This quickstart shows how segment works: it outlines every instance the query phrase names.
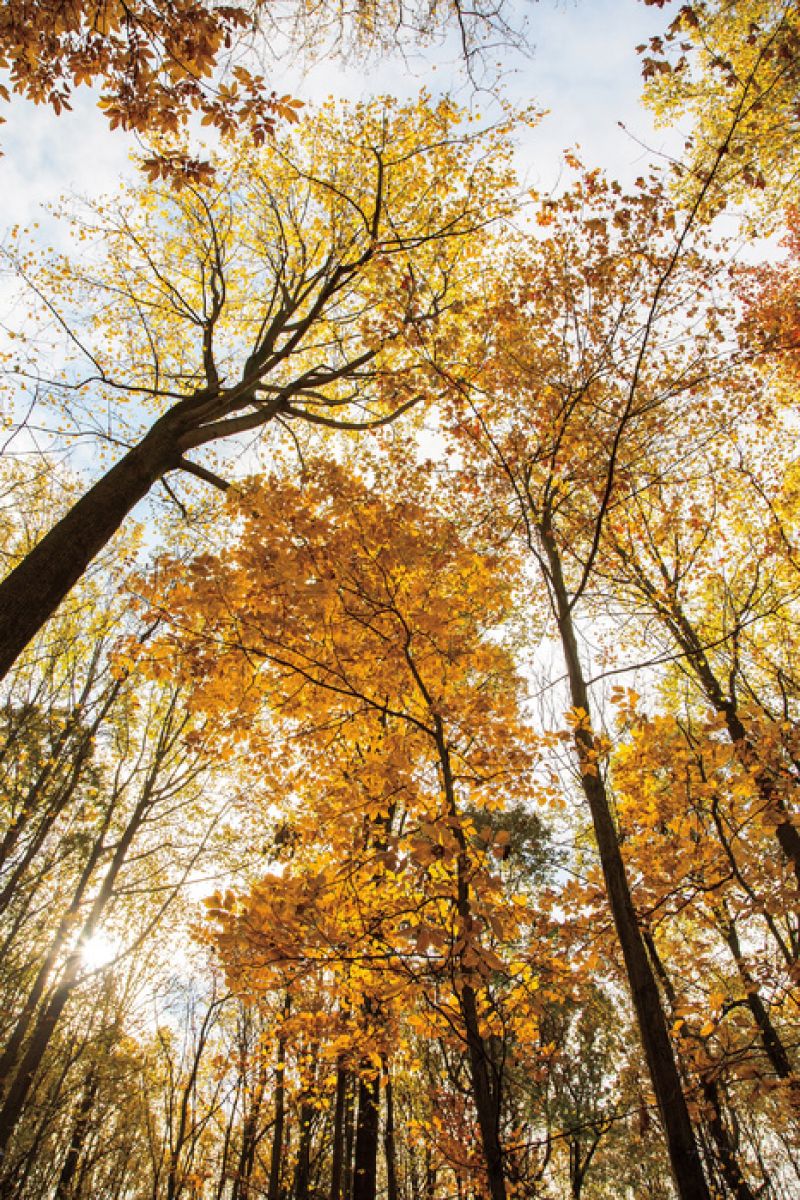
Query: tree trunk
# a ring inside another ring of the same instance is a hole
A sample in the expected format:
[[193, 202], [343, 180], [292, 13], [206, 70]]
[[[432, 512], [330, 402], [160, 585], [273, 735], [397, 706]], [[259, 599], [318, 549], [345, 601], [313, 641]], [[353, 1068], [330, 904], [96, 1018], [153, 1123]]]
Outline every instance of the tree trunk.
[[358, 1108], [355, 1142], [354, 1170], [352, 1200], [376, 1200], [377, 1184], [377, 1161], [378, 1145], [380, 1076], [376, 1073], [367, 1079], [359, 1078], [358, 1091]]
[[673, 1177], [680, 1200], [710, 1200], [710, 1195], [674, 1055], [661, 998], [638, 923], [595, 746], [588, 692], [579, 654], [574, 624], [558, 548], [548, 520], [540, 527], [569, 684], [571, 703], [575, 712], [574, 741], [580, 767], [582, 789], [589, 805], [609, 902], [622, 953], [645, 1056], [661, 1116]]
[[[239, 1158], [239, 1165], [231, 1194], [231, 1200], [248, 1200], [251, 1190], [250, 1186], [259, 1138], [259, 1123], [267, 1079], [266, 1065], [263, 1054], [261, 1055], [255, 1089], [250, 1106], [243, 1121], [241, 1150]], [[245, 1082], [243, 1089], [246, 1096], [247, 1089]]]
[[393, 1088], [388, 1064], [385, 1064], [386, 1083], [385, 1087], [386, 1119], [384, 1137], [384, 1151], [386, 1167], [387, 1189], [387, 1200], [398, 1200], [398, 1191], [396, 1157]]
[[68, 512], [0, 584], [0, 678], [4, 677], [24, 648], [39, 631], [96, 556], [112, 538], [135, 505], [145, 496], [156, 481], [180, 463], [173, 413], [168, 413], [154, 424], [146, 436], [85, 493]]
[[335, 1104], [332, 1143], [332, 1159], [330, 1193], [330, 1200], [342, 1200], [344, 1176], [345, 1138], [345, 1114], [348, 1085], [348, 1075], [341, 1058], [337, 1065]]
[[435, 1200], [435, 1196], [437, 1183], [437, 1171], [433, 1163], [430, 1149], [426, 1146], [425, 1155], [425, 1194], [426, 1200]]
[[72, 1184], [75, 1177], [89, 1126], [91, 1112], [97, 1091], [97, 1077], [93, 1071], [87, 1079], [68, 1148], [55, 1190], [55, 1200], [70, 1200], [72, 1193]]
[[294, 1191], [295, 1200], [308, 1200], [310, 1183], [310, 1167], [311, 1133], [314, 1111], [309, 1102], [305, 1101], [301, 1104], [299, 1116], [299, 1139]]
[[756, 1196], [751, 1189], [740, 1168], [735, 1150], [728, 1131], [723, 1121], [717, 1084], [707, 1079], [703, 1079], [701, 1085], [702, 1092], [707, 1112], [708, 1129], [717, 1152], [717, 1161], [727, 1189], [735, 1200], [756, 1200]]
[[351, 1077], [350, 1083], [345, 1094], [344, 1141], [343, 1188], [343, 1194], [348, 1200], [352, 1198], [355, 1130], [355, 1080]]
[[[491, 1200], [506, 1200], [504, 1161], [500, 1132], [501, 1096], [499, 1079], [494, 1076], [489, 1050], [480, 1030], [476, 993], [470, 982], [463, 982], [458, 997], [467, 1046], [474, 1102], [478, 1120]], [[458, 844], [456, 908], [465, 930], [469, 929], [472, 917], [469, 883], [469, 867], [466, 841], [460, 822], [452, 766], [441, 717], [434, 712], [435, 737], [443, 788], [454, 835]]]
[[[751, 771], [759, 795], [774, 817], [776, 838], [788, 862], [792, 864], [798, 886], [800, 888], [800, 833], [787, 810], [786, 803], [771, 772], [760, 763], [756, 747], [751, 740], [740, 717], [735, 698], [726, 694], [713, 670], [697, 632], [687, 615], [674, 604], [668, 609], [663, 606], [657, 589], [644, 572], [636, 571], [636, 579], [684, 654], [706, 698], [718, 715], [724, 719], [727, 732], [739, 761], [746, 770]], [[793, 783], [796, 790], [799, 782], [795, 779]]]
[[[155, 782], [155, 772], [151, 771], [146, 785], [122, 835], [117, 843], [113, 856], [75, 947], [68, 956], [59, 981], [46, 1005], [38, 1017], [26, 1049], [15, 1075], [9, 1084], [0, 1115], [0, 1172], [9, 1140], [20, 1118], [27, 1097], [64, 1007], [79, 978], [82, 945], [93, 935], [110, 898], [133, 841], [153, 801], [152, 792]], [[97, 846], [101, 845], [108, 823], [108, 813]], [[84, 870], [84, 878], [88, 884], [88, 866]], [[15, 1053], [22, 1041], [21, 1037], [15, 1047]], [[91, 865], [92, 870], [97, 859], [92, 859]], [[11, 1058], [8, 1046], [5, 1053]]]
[[[278, 1040], [278, 1060], [275, 1071], [275, 1109], [267, 1200], [279, 1200], [285, 1118], [285, 1064], [286, 1040], [282, 1035]], [[288, 1011], [288, 1000], [284, 1011]]]
[[745, 991], [746, 1001], [759, 1032], [764, 1050], [774, 1070], [779, 1077], [784, 1079], [792, 1077], [792, 1070], [787, 1051], [779, 1035], [772, 1022], [766, 1006], [760, 996], [757, 985], [750, 972], [742, 954], [738, 934], [733, 922], [725, 914], [722, 932], [734, 960]]
[[[62, 917], [39, 967], [37, 973], [0, 1058], [0, 1082], [4, 1086], [10, 1084], [14, 1067], [36, 1011], [44, 995], [51, 974], [74, 929], [74, 924], [85, 894], [97, 866], [106, 849], [105, 838], [113, 811], [113, 806], [108, 805], [102, 825], [83, 869], [68, 907]], [[0, 1132], [0, 1159], [5, 1144]]]
[[506, 1200], [506, 1194], [503, 1157], [500, 1135], [499, 1113], [499, 1098], [492, 1084], [491, 1065], [485, 1040], [480, 1032], [475, 991], [468, 983], [461, 988], [459, 999], [466, 1035], [473, 1095], [480, 1130], [491, 1200]]
[[192, 1131], [190, 1109], [195, 1093], [198, 1075], [214, 1016], [221, 1002], [214, 1000], [208, 1006], [201, 1025], [189, 1075], [182, 1090], [177, 1131], [171, 1149], [167, 1179], [166, 1200], [176, 1200], [183, 1188], [180, 1167], [184, 1147], [190, 1140]]

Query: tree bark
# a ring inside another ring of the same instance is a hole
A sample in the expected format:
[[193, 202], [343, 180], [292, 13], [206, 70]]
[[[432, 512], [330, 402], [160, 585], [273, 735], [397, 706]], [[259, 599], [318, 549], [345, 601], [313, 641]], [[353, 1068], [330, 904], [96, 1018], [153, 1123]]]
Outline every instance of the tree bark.
[[705, 1078], [701, 1084], [702, 1092], [707, 1112], [708, 1129], [717, 1152], [717, 1161], [727, 1189], [735, 1200], [756, 1200], [756, 1196], [750, 1187], [742, 1172], [728, 1131], [723, 1121], [717, 1084]]
[[384, 1152], [386, 1167], [387, 1189], [387, 1200], [398, 1200], [398, 1189], [396, 1155], [393, 1088], [388, 1063], [385, 1067], [386, 1082], [385, 1089], [386, 1119], [384, 1137]]
[[358, 1108], [356, 1128], [352, 1200], [376, 1200], [377, 1186], [377, 1169], [380, 1081], [377, 1072], [367, 1079], [359, 1078], [358, 1091]]
[[[9, 1141], [22, 1113], [27, 1097], [64, 1007], [79, 979], [82, 945], [93, 935], [110, 898], [133, 841], [153, 802], [152, 792], [155, 781], [155, 772], [151, 770], [147, 783], [120, 839], [83, 927], [77, 944], [68, 955], [58, 983], [38, 1017], [26, 1049], [15, 1074], [9, 1085], [0, 1114], [0, 1164], [2, 1164]], [[84, 872], [86, 884], [95, 863], [94, 858]], [[108, 822], [108, 814], [97, 845], [101, 845]], [[4, 1058], [9, 1057], [9, 1067], [14, 1064], [8, 1046]], [[14, 1046], [15, 1054], [24, 1038], [20, 1035]]]
[[[248, 1200], [251, 1190], [250, 1186], [259, 1138], [259, 1122], [267, 1080], [266, 1063], [262, 1054], [260, 1058], [256, 1084], [249, 1109], [247, 1109], [243, 1119], [242, 1136], [238, 1167], [231, 1193], [231, 1200]], [[247, 1088], [245, 1083], [243, 1091], [246, 1097]]]
[[91, 1072], [86, 1082], [67, 1151], [55, 1190], [55, 1200], [70, 1200], [73, 1181], [75, 1177], [89, 1126], [91, 1113], [97, 1091], [97, 1078], [95, 1073]]
[[[480, 1030], [476, 991], [468, 981], [461, 984], [458, 998], [467, 1046], [474, 1102], [478, 1120], [491, 1200], [506, 1200], [504, 1157], [500, 1131], [501, 1099], [499, 1078], [494, 1076], [489, 1049]], [[465, 931], [469, 929], [472, 917], [469, 882], [469, 867], [466, 841], [460, 823], [452, 766], [442, 721], [430, 699], [426, 697], [434, 714], [435, 736], [443, 787], [454, 834], [458, 845], [456, 908]]]
[[348, 1084], [348, 1075], [341, 1058], [337, 1064], [335, 1104], [332, 1141], [332, 1158], [330, 1192], [330, 1200], [342, 1200], [342, 1195], [344, 1172], [343, 1172], [345, 1152], [345, 1113]]
[[506, 1200], [505, 1178], [503, 1156], [500, 1134], [500, 1110], [499, 1099], [492, 1081], [491, 1065], [485, 1040], [480, 1032], [475, 991], [471, 985], [465, 984], [461, 989], [459, 1000], [466, 1035], [473, 1095], [480, 1130], [491, 1200]]
[[[268, 1188], [267, 1196], [269, 1200], [279, 1200], [285, 1118], [285, 1064], [286, 1042], [284, 1036], [278, 1038], [278, 1059], [275, 1070], [275, 1108]], [[285, 1009], [287, 1016], [289, 1003], [287, 998]]]
[[[724, 719], [727, 732], [739, 761], [746, 770], [750, 771], [759, 794], [767, 809], [771, 810], [775, 823], [775, 836], [788, 862], [792, 865], [797, 883], [800, 889], [800, 833], [793, 821], [774, 776], [761, 762], [757, 751], [740, 716], [734, 695], [726, 694], [712, 668], [702, 642], [690, 620], [682, 610], [673, 603], [669, 609], [665, 608], [659, 597], [658, 589], [642, 570], [634, 571], [636, 582], [649, 600], [682, 651], [706, 698], [718, 715]], [[797, 779], [791, 779], [795, 790], [800, 785]]]
[[155, 482], [170, 470], [179, 468], [181, 455], [173, 429], [174, 417], [171, 411], [156, 422], [146, 436], [85, 493], [68, 512], [0, 584], [0, 678], [4, 677], [22, 651], [42, 627], [96, 556], [111, 539], [135, 505], [146, 495]]
[[351, 1077], [345, 1093], [344, 1136], [343, 1191], [344, 1198], [351, 1200], [353, 1184], [354, 1149], [355, 1131], [355, 1080]]
[[746, 1002], [759, 1032], [764, 1050], [776, 1074], [781, 1078], [786, 1079], [792, 1077], [792, 1070], [787, 1051], [778, 1033], [773, 1024], [766, 1006], [761, 998], [757, 985], [750, 972], [742, 954], [738, 935], [734, 922], [724, 915], [722, 932], [734, 960], [745, 991]]
[[310, 1183], [311, 1133], [313, 1118], [313, 1107], [305, 1100], [301, 1105], [299, 1115], [299, 1136], [295, 1178], [294, 1194], [295, 1200], [308, 1200]]
[[580, 659], [574, 624], [558, 546], [548, 520], [543, 521], [540, 529], [568, 678], [571, 703], [575, 711], [574, 742], [580, 766], [581, 785], [590, 810], [611, 912], [623, 957], [640, 1035], [664, 1130], [673, 1177], [680, 1200], [710, 1200], [710, 1194], [671, 1043], [661, 997], [640, 930], [595, 745], [588, 690]]

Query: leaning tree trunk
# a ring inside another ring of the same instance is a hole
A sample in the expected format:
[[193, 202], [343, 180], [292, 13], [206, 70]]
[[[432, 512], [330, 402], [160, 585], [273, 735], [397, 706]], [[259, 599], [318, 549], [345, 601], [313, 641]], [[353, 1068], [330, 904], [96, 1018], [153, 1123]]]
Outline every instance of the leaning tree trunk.
[[93, 1068], [87, 1078], [70, 1140], [54, 1194], [54, 1200], [70, 1200], [81, 1155], [90, 1126], [92, 1110], [96, 1096], [98, 1084], [96, 1068]]
[[575, 714], [574, 741], [580, 767], [581, 785], [590, 810], [611, 912], [622, 953], [643, 1048], [661, 1117], [674, 1181], [680, 1200], [710, 1200], [710, 1194], [669, 1035], [662, 999], [648, 956], [635, 911], [605, 785], [602, 779], [591, 721], [588, 689], [580, 660], [576, 634], [558, 546], [548, 522], [540, 527], [568, 679], [571, 703]]
[[0, 584], [0, 679], [6, 674], [24, 648], [39, 631], [96, 556], [112, 538], [132, 509], [167, 472], [181, 466], [174, 409], [156, 422], [146, 436], [85, 493], [66, 514]]
[[732, 1140], [723, 1120], [718, 1085], [707, 1075], [701, 1081], [701, 1089], [706, 1109], [706, 1115], [709, 1133], [714, 1144], [721, 1174], [728, 1192], [736, 1200], [758, 1200], [745, 1177], [739, 1164]]
[[750, 971], [742, 953], [737, 930], [734, 922], [722, 908], [722, 934], [732, 954], [745, 991], [745, 999], [759, 1033], [765, 1053], [777, 1075], [783, 1079], [790, 1079], [793, 1073], [787, 1050], [783, 1043], [779, 1034], [772, 1022], [769, 1012], [760, 994], [757, 983]]
[[[786, 859], [792, 866], [797, 884], [800, 889], [800, 832], [794, 823], [776, 778], [760, 760], [757, 747], [743, 723], [735, 697], [726, 693], [713, 669], [697, 631], [683, 610], [672, 601], [669, 608], [665, 607], [656, 588], [644, 573], [636, 573], [637, 581], [677, 643], [706, 698], [714, 710], [724, 721], [727, 732], [739, 762], [751, 776], [766, 809], [773, 814], [775, 821], [775, 835]], [[792, 782], [795, 790], [799, 784], [796, 777]]]

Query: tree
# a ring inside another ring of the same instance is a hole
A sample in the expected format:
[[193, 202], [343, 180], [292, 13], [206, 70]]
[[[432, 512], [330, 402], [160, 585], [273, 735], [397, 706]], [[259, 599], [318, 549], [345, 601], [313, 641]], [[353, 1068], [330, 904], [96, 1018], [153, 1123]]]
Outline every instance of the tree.
[[302, 102], [278, 93], [253, 64], [269, 50], [269, 35], [301, 43], [307, 51], [320, 41], [329, 49], [351, 45], [374, 47], [385, 42], [384, 27], [392, 29], [391, 44], [404, 35], [420, 41], [434, 36], [451, 22], [457, 25], [467, 60], [479, 49], [478, 34], [489, 29], [512, 37], [499, 5], [488, 2], [466, 8], [460, 4], [396, 5], [390, 1], [359, 8], [355, 14], [343, 5], [286, 6], [278, 13], [261, 0], [216, 4], [206, 0], [134, 0], [125, 4], [110, 0], [98, 4], [83, 0], [9, 0], [0, 14], [0, 68], [8, 71], [9, 87], [0, 86], [0, 98], [9, 101], [10, 91], [51, 107], [56, 114], [69, 107], [74, 89], [82, 84], [99, 84], [99, 105], [112, 127], [131, 130], [150, 138], [152, 151], [143, 162], [152, 178], [162, 174], [184, 183], [209, 178], [213, 171], [207, 159], [189, 151], [176, 139], [194, 113], [224, 136], [245, 135], [257, 146], [274, 133], [279, 120], [295, 121]]
[[[716, 287], [720, 269], [701, 238], [691, 238], [697, 206], [680, 222], [657, 177], [641, 181], [631, 196], [590, 170], [558, 201], [542, 205], [543, 238], [526, 237], [510, 249], [505, 275], [483, 317], [476, 316], [473, 354], [462, 356], [475, 367], [452, 379], [452, 433], [466, 459], [466, 486], [481, 497], [497, 533], [520, 537], [546, 588], [566, 670], [569, 722], [581, 787], [591, 815], [609, 903], [622, 952], [644, 1050], [662, 1118], [675, 1182], [680, 1195], [706, 1198], [709, 1193], [656, 978], [633, 903], [604, 768], [607, 743], [593, 715], [588, 672], [580, 647], [580, 609], [596, 575], [607, 520], [628, 494], [647, 488], [651, 472], [665, 471], [675, 437], [685, 438], [694, 423], [692, 411], [722, 368], [724, 337]], [[689, 337], [677, 322], [686, 308], [702, 323], [703, 335]]]
[[[202, 556], [187, 566], [163, 561], [155, 581], [144, 587], [153, 612], [163, 614], [169, 628], [147, 656], [158, 673], [168, 669], [192, 679], [196, 705], [218, 707], [229, 698], [241, 697], [245, 728], [253, 728], [259, 694], [265, 695], [275, 714], [298, 725], [309, 753], [314, 728], [319, 728], [326, 754], [315, 774], [314, 793], [320, 793], [320, 773], [343, 752], [345, 765], [333, 799], [356, 814], [365, 863], [328, 851], [314, 858], [311, 872], [290, 866], [279, 879], [268, 878], [251, 899], [218, 901], [214, 912], [223, 925], [218, 941], [230, 970], [249, 979], [271, 962], [317, 962], [332, 971], [339, 955], [353, 968], [347, 1008], [379, 1016], [396, 994], [393, 978], [435, 972], [442, 1015], [464, 1038], [490, 1193], [497, 1200], [504, 1196], [508, 1170], [502, 1145], [502, 1071], [484, 1026], [491, 1020], [486, 981], [504, 966], [490, 939], [520, 920], [513, 907], [503, 910], [487, 856], [493, 839], [490, 826], [481, 839], [461, 806], [500, 808], [528, 776], [530, 752], [515, 704], [517, 686], [506, 650], [486, 636], [507, 611], [511, 571], [502, 579], [496, 557], [470, 545], [455, 522], [429, 512], [420, 500], [431, 486], [424, 472], [406, 468], [403, 491], [394, 499], [394, 484], [369, 488], [333, 464], [318, 460], [309, 462], [302, 485], [277, 479], [249, 485], [235, 498], [234, 516], [245, 528], [233, 555]], [[310, 827], [347, 831], [353, 817], [317, 817]]]
[[[451, 321], [487, 224], [509, 207], [510, 170], [505, 162], [510, 121], [490, 130], [458, 134], [462, 116], [448, 100], [431, 106], [423, 95], [418, 105], [400, 106], [386, 100], [346, 109], [330, 104], [299, 131], [259, 154], [248, 145], [219, 162], [219, 181], [211, 190], [185, 189], [178, 194], [141, 186], [79, 228], [79, 237], [101, 243], [99, 261], [85, 272], [86, 247], [78, 260], [58, 262], [36, 283], [46, 310], [63, 327], [76, 355], [75, 368], [46, 385], [64, 399], [89, 396], [88, 429], [107, 402], [120, 421], [111, 441], [132, 447], [89, 490], [0, 585], [0, 671], [5, 671], [138, 502], [169, 472], [185, 471], [222, 487], [227, 485], [213, 471], [187, 457], [200, 447], [278, 423], [304, 422], [342, 429], [363, 429], [389, 422], [418, 402], [430, 377], [424, 358], [440, 324]], [[89, 329], [74, 328], [57, 297], [73, 299], [79, 289], [86, 299]], [[130, 428], [120, 411], [125, 402], [140, 404], [153, 424]]]
[[[679, 121], [685, 117], [691, 122], [688, 160], [678, 168], [686, 189], [695, 192], [713, 169], [715, 178], [709, 199], [714, 207], [763, 193], [773, 215], [785, 201], [793, 202], [797, 196], [798, 100], [800, 96], [800, 23], [796, 5], [789, 0], [759, 0], [745, 5], [724, 0], [692, 0], [681, 5], [664, 36], [657, 36], [642, 46], [645, 99], [662, 121]], [[671, 0], [644, 0], [661, 8]]]
[[[12, 0], [0, 13], [0, 66], [9, 72], [10, 89], [38, 103], [47, 103], [57, 114], [69, 107], [73, 89], [81, 84], [101, 82], [99, 103], [112, 126], [156, 135], [177, 133], [193, 112], [202, 112], [204, 121], [229, 134], [235, 126], [246, 127], [257, 145], [274, 131], [277, 116], [295, 116], [292, 100], [268, 91], [262, 76], [237, 63], [228, 82], [213, 78], [221, 64], [229, 57], [263, 7], [262, 3], [217, 5], [191, 0], [168, 0], [167, 4], [141, 0], [128, 4], [105, 2], [99, 5], [82, 0], [66, 4], [43, 0]], [[186, 155], [171, 160], [189, 175], [198, 171], [200, 163]], [[9, 100], [9, 88], [2, 88], [2, 99]]]

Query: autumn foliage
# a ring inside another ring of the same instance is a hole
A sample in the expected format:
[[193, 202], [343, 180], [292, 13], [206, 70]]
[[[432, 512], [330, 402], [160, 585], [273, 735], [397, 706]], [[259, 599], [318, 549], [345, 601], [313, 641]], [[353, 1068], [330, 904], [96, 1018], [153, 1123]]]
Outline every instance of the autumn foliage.
[[[326, 102], [304, 114], [229, 56], [265, 9], [175, 4], [5, 5], [0, 28], [11, 89], [61, 109], [81, 82], [99, 82], [110, 123], [157, 136], [146, 175], [107, 199], [62, 205], [71, 235], [40, 251], [23, 229], [9, 234], [4, 260], [26, 303], [2, 353], [10, 385], [0, 475], [3, 580], [0, 594], [0, 1195], [16, 1200], [618, 1200], [791, 1200], [799, 1185], [800, 879], [800, 473], [797, 466], [798, 214], [793, 206], [796, 10], [786, 3], [685, 3], [642, 50], [647, 101], [692, 126], [685, 157], [624, 184], [568, 151], [556, 191], [543, 195], [520, 182], [513, 155], [540, 115], [501, 104], [493, 123], [443, 97]], [[192, 113], [231, 139], [195, 171], [181, 133]], [[754, 236], [782, 221], [785, 242], [763, 262]], [[386, 5], [398, 28], [444, 16]], [[303, 17], [340, 27], [348, 12], [309, 8]], [[377, 10], [362, 5], [356, 20], [378, 42]]]

